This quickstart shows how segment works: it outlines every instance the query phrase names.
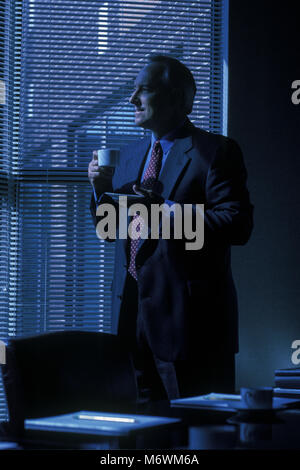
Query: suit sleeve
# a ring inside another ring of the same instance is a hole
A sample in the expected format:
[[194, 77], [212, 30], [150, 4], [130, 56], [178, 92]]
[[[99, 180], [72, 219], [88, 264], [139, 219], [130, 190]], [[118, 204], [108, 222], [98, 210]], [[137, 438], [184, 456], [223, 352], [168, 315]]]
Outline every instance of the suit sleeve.
[[[248, 189], [246, 184], [247, 180], [247, 172], [243, 161], [243, 157], [240, 149], [236, 142], [226, 137], [221, 144], [217, 148], [213, 160], [208, 169], [205, 186], [205, 201], [197, 201], [204, 204], [204, 214], [200, 211], [204, 220], [204, 243], [206, 244], [211, 242], [220, 244], [242, 245], [247, 242], [251, 234], [253, 226], [253, 206], [250, 202]], [[196, 213], [199, 208], [195, 200], [191, 206], [193, 220], [196, 221]], [[170, 206], [176, 202], [167, 200], [165, 202]], [[171, 216], [171, 225], [174, 226], [174, 220]]]
[[206, 200], [204, 216], [205, 230], [205, 234], [213, 237], [217, 237], [220, 241], [234, 245], [242, 245], [247, 242], [251, 234], [253, 226], [253, 205], [250, 203], [249, 194], [246, 183], [247, 179], [247, 172], [243, 161], [243, 157], [240, 149], [236, 142], [227, 138], [224, 142], [217, 150], [214, 158], [208, 172], [206, 183]]
[[[97, 224], [100, 219], [100, 218], [96, 216], [97, 206], [98, 204], [96, 203], [95, 192], [93, 191], [91, 195], [90, 209], [92, 217], [93, 222], [96, 229]], [[103, 179], [101, 187], [101, 192], [98, 196], [98, 202], [104, 192], [112, 192], [112, 181], [107, 179]]]

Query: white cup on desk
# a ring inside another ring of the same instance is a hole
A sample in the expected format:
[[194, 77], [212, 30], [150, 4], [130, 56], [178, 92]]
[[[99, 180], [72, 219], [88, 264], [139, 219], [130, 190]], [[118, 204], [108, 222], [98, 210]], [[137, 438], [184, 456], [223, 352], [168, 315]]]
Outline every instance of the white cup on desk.
[[268, 387], [248, 388], [240, 388], [241, 400], [241, 404], [243, 408], [251, 410], [252, 409], [262, 409], [266, 410], [272, 408], [273, 396], [273, 391], [272, 387]]

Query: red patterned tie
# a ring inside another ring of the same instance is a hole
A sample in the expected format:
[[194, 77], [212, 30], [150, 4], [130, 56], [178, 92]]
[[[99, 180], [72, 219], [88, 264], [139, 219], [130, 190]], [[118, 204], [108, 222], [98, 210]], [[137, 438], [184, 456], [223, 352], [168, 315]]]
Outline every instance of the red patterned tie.
[[[142, 186], [146, 189], [153, 189], [158, 178], [161, 169], [163, 152], [160, 142], [157, 140], [154, 145], [152, 151], [150, 161], [147, 168], [142, 182]], [[139, 243], [139, 238], [135, 239], [130, 239], [130, 259], [128, 271], [137, 281], [137, 274], [136, 270], [135, 261]], [[137, 221], [136, 231], [138, 232], [142, 230], [141, 223]], [[137, 219], [138, 215], [135, 215], [133, 219], [132, 224], [134, 224], [134, 221]]]

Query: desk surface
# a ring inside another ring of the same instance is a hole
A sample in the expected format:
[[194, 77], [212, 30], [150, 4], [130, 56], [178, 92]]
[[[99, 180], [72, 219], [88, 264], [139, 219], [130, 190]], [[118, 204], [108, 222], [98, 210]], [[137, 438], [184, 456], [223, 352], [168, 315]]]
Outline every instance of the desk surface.
[[[235, 414], [226, 411], [196, 410], [170, 407], [168, 402], [156, 402], [135, 408], [132, 413], [181, 418], [181, 424], [164, 428], [139, 431], [126, 437], [87, 436], [49, 432], [26, 431], [25, 439], [19, 442], [19, 449], [74, 449], [78, 450], [87, 449], [172, 449], [193, 450], [250, 449], [279, 449], [300, 450], [300, 410], [287, 410], [276, 413], [277, 420], [273, 422], [249, 422], [229, 423], [228, 419]], [[3, 430], [1, 436], [2, 441], [9, 441]]]

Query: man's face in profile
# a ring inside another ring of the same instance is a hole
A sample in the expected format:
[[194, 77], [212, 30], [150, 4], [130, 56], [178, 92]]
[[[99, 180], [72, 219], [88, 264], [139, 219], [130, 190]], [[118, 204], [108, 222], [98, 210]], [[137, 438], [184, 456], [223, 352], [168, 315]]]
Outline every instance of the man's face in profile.
[[135, 121], [136, 125], [155, 132], [165, 128], [172, 120], [174, 112], [174, 103], [172, 103], [170, 89], [163, 80], [164, 68], [161, 64], [153, 63], [143, 68], [138, 75], [135, 81], [135, 90], [130, 98], [130, 102], [135, 106]]

